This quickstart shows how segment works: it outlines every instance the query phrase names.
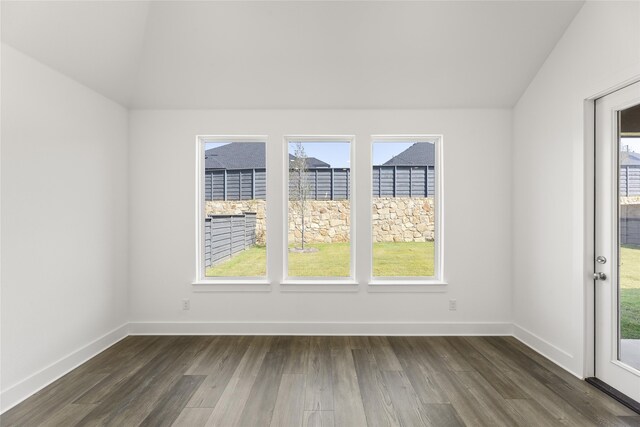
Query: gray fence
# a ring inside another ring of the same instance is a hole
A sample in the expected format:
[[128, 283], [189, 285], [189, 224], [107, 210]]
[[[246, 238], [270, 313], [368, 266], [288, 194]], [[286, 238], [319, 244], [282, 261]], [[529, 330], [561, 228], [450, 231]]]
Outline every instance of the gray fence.
[[[350, 170], [345, 168], [322, 168], [320, 169], [309, 169], [305, 172], [306, 176], [306, 181], [309, 188], [309, 198], [316, 200], [344, 200], [349, 199], [350, 193]], [[295, 182], [291, 179], [289, 180], [290, 190], [290, 194], [294, 194]]]
[[640, 218], [620, 218], [620, 244], [627, 245], [633, 245], [640, 246]]
[[435, 191], [435, 171], [433, 166], [374, 166], [372, 173], [372, 188], [374, 197], [430, 197], [434, 195]]
[[205, 218], [205, 266], [209, 267], [230, 258], [235, 254], [248, 248], [256, 244], [256, 213], [245, 212], [243, 215], [211, 215]]
[[265, 199], [266, 191], [266, 174], [265, 169], [219, 170], [207, 170], [205, 173], [205, 200], [242, 200]]
[[640, 166], [622, 166], [620, 169], [620, 196], [636, 196], [640, 195]]
[[[374, 166], [372, 172], [373, 197], [430, 197], [434, 195], [435, 185], [435, 172], [433, 166]], [[264, 169], [247, 169], [245, 170], [206, 170], [205, 175], [205, 200], [242, 200], [265, 199], [266, 191], [266, 174]], [[309, 185], [311, 199], [320, 200], [344, 200], [350, 198], [350, 168], [318, 168], [307, 170], [307, 181]]]

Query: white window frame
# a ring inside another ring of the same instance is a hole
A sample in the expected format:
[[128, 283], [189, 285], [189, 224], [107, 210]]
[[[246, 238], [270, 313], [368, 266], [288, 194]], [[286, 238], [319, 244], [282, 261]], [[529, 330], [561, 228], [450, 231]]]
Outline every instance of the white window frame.
[[[414, 290], [419, 287], [425, 287], [433, 291], [444, 290], [443, 286], [448, 285], [444, 279], [444, 258], [443, 254], [444, 244], [444, 238], [443, 208], [444, 204], [443, 183], [443, 134], [421, 134], [417, 135], [372, 135], [370, 144], [371, 156], [371, 171], [373, 167], [373, 153], [374, 143], [381, 142], [427, 142], [433, 142], [435, 147], [435, 169], [434, 174], [435, 180], [434, 187], [435, 191], [434, 200], [434, 276], [396, 276], [376, 277], [373, 273], [374, 258], [373, 249], [373, 219], [371, 219], [371, 265], [369, 287], [371, 291], [389, 291]], [[371, 215], [373, 203], [372, 179], [369, 178], [369, 211]]]
[[[282, 269], [284, 290], [297, 290], [300, 285], [303, 289], [307, 286], [322, 288], [324, 290], [353, 290], [358, 284], [355, 278], [356, 268], [356, 228], [355, 224], [356, 214], [356, 170], [355, 135], [285, 135], [283, 139], [283, 173], [282, 177], [284, 222], [283, 227], [283, 255]], [[293, 142], [316, 142], [320, 143], [327, 142], [348, 142], [350, 146], [350, 157], [349, 161], [350, 169], [350, 195], [349, 199], [350, 207], [350, 268], [349, 277], [289, 277], [288, 273], [289, 235], [288, 237], [289, 225], [289, 144]], [[321, 285], [334, 285], [330, 287]]]
[[[270, 291], [269, 251], [267, 244], [266, 263], [266, 275], [262, 277], [241, 277], [237, 276], [225, 277], [205, 277], [204, 252], [204, 237], [203, 228], [205, 216], [205, 200], [204, 191], [205, 183], [204, 179], [205, 165], [204, 156], [206, 143], [227, 142], [245, 143], [250, 142], [261, 142], [265, 144], [265, 174], [267, 183], [269, 179], [269, 170], [267, 150], [268, 142], [268, 136], [264, 135], [196, 135], [196, 174], [195, 178], [196, 184], [196, 253], [195, 280], [191, 283], [197, 287], [196, 291], [202, 291], [206, 292], [211, 290], [234, 291], [242, 290], [261, 291]], [[268, 212], [269, 197], [267, 184], [265, 201], [265, 212]], [[208, 288], [208, 284], [216, 287], [216, 289]], [[268, 217], [267, 220], [267, 231], [268, 229]]]

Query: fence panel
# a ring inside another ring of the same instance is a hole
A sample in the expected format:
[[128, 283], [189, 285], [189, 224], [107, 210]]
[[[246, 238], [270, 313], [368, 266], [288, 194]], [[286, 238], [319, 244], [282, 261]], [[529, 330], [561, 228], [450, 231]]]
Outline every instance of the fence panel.
[[410, 182], [411, 196], [414, 197], [421, 197], [425, 195], [426, 187], [425, 167], [412, 167], [410, 170], [411, 184]]
[[640, 218], [620, 218], [620, 243], [622, 244], [635, 245], [640, 246]]
[[349, 198], [350, 194], [350, 169], [333, 169], [333, 200], [345, 200]]
[[427, 169], [427, 179], [426, 184], [427, 194], [425, 194], [429, 197], [434, 197], [435, 195], [435, 170], [434, 166], [429, 166]]
[[248, 212], [241, 215], [212, 215], [205, 218], [205, 246], [204, 250], [205, 256], [205, 266], [209, 267], [219, 262], [229, 259], [235, 254], [241, 251], [256, 244], [256, 213]]
[[256, 213], [245, 213], [245, 247], [250, 247], [256, 244], [256, 228], [257, 220]]
[[[374, 197], [418, 197], [433, 196], [435, 189], [435, 172], [433, 166], [374, 166], [372, 172], [372, 188]], [[263, 169], [247, 170], [211, 170], [206, 172], [205, 179], [205, 200], [237, 200], [266, 199], [266, 171]], [[319, 168], [306, 170], [306, 177], [309, 193], [309, 200], [344, 200], [350, 198], [350, 168]], [[640, 196], [640, 168], [630, 173], [634, 174], [630, 184]], [[289, 180], [290, 192], [294, 187], [294, 180]], [[626, 187], [626, 183], [621, 189], [621, 194]]]
[[332, 169], [315, 169], [315, 175], [316, 187], [315, 200], [332, 200]]
[[235, 254], [245, 249], [245, 220], [244, 216], [232, 216], [230, 221], [231, 235], [231, 255]]
[[231, 255], [230, 245], [231, 233], [229, 217], [227, 216], [210, 216], [211, 224], [211, 242], [210, 246], [211, 256], [211, 265], [213, 265], [219, 261], [229, 258]]
[[395, 181], [394, 179], [395, 194], [393, 194], [397, 197], [409, 197], [411, 194], [410, 188], [411, 184], [411, 167], [396, 167], [395, 172]]
[[264, 200], [266, 197], [266, 170], [255, 170], [255, 199], [260, 199]]
[[210, 267], [212, 263], [211, 256], [211, 218], [205, 218], [204, 244], [205, 267]]
[[380, 183], [380, 168], [376, 168], [374, 167], [372, 171], [372, 193], [373, 197], [380, 197], [381, 192]]
[[254, 198], [253, 191], [253, 170], [239, 170], [240, 180], [240, 191], [238, 199], [243, 200], [250, 200]]

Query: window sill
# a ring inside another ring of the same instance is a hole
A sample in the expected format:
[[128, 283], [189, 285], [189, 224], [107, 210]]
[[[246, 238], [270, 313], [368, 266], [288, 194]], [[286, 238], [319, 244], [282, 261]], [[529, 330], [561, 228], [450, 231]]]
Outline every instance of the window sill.
[[221, 278], [223, 279], [209, 280], [197, 280], [192, 283], [194, 292], [265, 292], [269, 292], [272, 290], [271, 283], [268, 279], [227, 279]]
[[352, 279], [336, 280], [317, 280], [293, 279], [281, 281], [280, 288], [281, 292], [358, 292], [358, 282]]
[[369, 282], [368, 292], [380, 292], [384, 293], [405, 292], [428, 293], [442, 293], [447, 291], [448, 283], [441, 280], [394, 280], [384, 280], [374, 279]]

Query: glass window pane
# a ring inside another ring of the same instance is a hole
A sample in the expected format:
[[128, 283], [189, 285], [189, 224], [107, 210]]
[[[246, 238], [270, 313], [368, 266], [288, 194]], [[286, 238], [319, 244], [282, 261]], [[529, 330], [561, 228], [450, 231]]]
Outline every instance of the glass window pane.
[[620, 360], [630, 366], [640, 370], [640, 105], [624, 110], [620, 113], [619, 134], [619, 244], [619, 314]]
[[372, 212], [373, 238], [373, 277], [422, 277], [435, 275], [435, 197], [436, 181], [435, 143], [428, 141], [399, 139], [399, 140], [373, 141], [373, 159], [372, 182], [373, 195]]
[[204, 183], [204, 223], [202, 229], [204, 245], [204, 277], [266, 277], [266, 175], [265, 142], [205, 141], [203, 177]]
[[320, 278], [351, 277], [351, 241], [350, 141], [299, 141], [289, 140], [288, 145], [289, 175], [288, 210], [288, 260], [287, 273], [288, 277], [313, 277]]

